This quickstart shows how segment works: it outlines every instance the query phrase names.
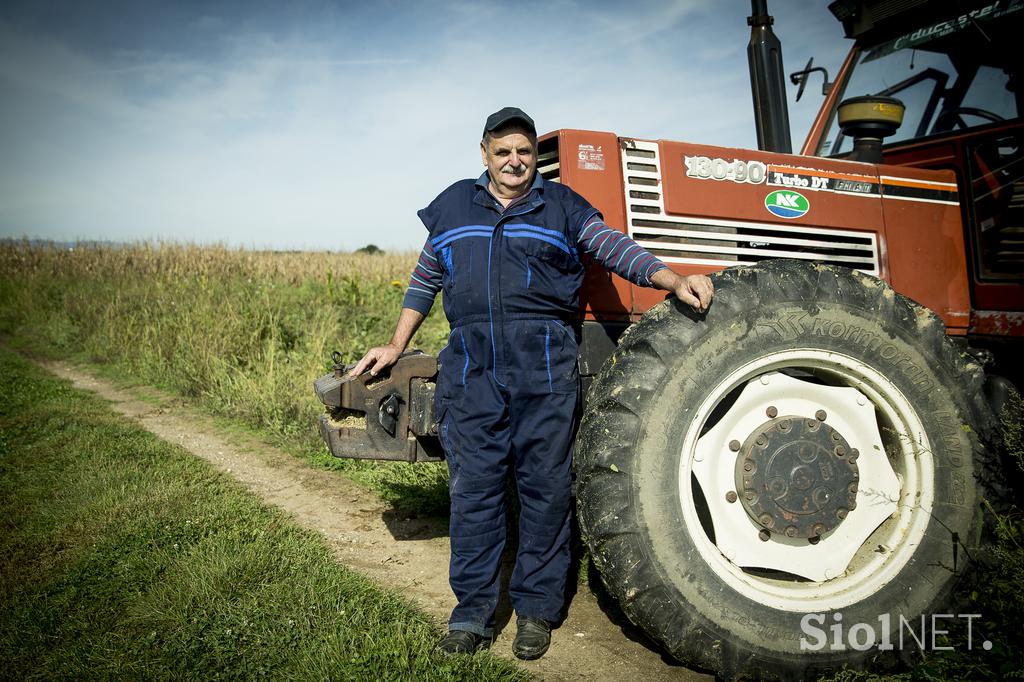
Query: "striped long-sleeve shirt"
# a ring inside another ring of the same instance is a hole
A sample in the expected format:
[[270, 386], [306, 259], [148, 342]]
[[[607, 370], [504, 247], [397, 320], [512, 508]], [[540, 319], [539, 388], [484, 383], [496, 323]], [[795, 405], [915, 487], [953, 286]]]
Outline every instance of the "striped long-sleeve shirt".
[[638, 285], [648, 287], [652, 286], [651, 275], [667, 267], [663, 262], [639, 245], [627, 235], [606, 225], [599, 215], [594, 215], [580, 231], [577, 241], [578, 250], [591, 257], [605, 268]]
[[[639, 286], [652, 287], [651, 278], [658, 271], [667, 268], [665, 264], [625, 234], [606, 225], [599, 214], [590, 218], [579, 232], [576, 241], [576, 254], [585, 254], [607, 269]], [[411, 275], [403, 306], [414, 309], [426, 315], [432, 306], [437, 294], [442, 288], [443, 271], [429, 237], [421, 252], [416, 266]]]
[[431, 308], [437, 294], [442, 288], [442, 272], [440, 268], [429, 237], [421, 252], [417, 263], [410, 277], [410, 282], [403, 301], [403, 307], [414, 309], [426, 315]]

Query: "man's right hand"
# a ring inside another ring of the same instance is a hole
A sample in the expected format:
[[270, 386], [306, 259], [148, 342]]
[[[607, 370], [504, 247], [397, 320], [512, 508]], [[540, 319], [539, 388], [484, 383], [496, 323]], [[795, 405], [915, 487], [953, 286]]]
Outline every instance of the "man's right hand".
[[388, 345], [373, 348], [369, 350], [350, 372], [350, 376], [358, 376], [369, 368], [371, 376], [376, 376], [379, 372], [395, 363], [403, 351], [393, 344], [386, 344]]

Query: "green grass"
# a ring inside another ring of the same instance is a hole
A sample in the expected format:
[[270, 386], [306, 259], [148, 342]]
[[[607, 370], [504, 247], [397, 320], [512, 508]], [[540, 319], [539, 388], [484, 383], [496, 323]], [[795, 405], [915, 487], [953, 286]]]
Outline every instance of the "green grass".
[[431, 652], [440, 633], [404, 599], [335, 564], [321, 538], [294, 525], [284, 514], [264, 506], [213, 467], [116, 415], [98, 399], [72, 389], [6, 350], [0, 350], [0, 549], [0, 654], [6, 679], [99, 679], [120, 678], [428, 680], [525, 678], [513, 664], [487, 654], [446, 660]]
[[[355, 361], [367, 348], [389, 341], [417, 253], [387, 255], [255, 252], [214, 247], [139, 244], [122, 248], [84, 247], [71, 250], [0, 241], [0, 331], [17, 349], [48, 357], [66, 357], [109, 368], [109, 375], [162, 388], [258, 434], [273, 444], [319, 466], [340, 470], [407, 514], [444, 514], [448, 510], [447, 471], [443, 464], [412, 465], [336, 459], [327, 454], [316, 425], [323, 408], [313, 395], [312, 380], [330, 370], [330, 351], [338, 349], [347, 361]], [[436, 354], [446, 341], [448, 329], [439, 301], [410, 346]]]

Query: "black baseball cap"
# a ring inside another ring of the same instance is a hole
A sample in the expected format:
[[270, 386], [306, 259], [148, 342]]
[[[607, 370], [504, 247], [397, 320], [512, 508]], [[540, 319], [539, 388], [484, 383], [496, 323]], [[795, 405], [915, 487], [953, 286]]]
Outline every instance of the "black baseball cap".
[[486, 121], [483, 134], [484, 136], [510, 124], [517, 123], [536, 136], [536, 128], [533, 119], [520, 109], [516, 107], [506, 107], [488, 116]]

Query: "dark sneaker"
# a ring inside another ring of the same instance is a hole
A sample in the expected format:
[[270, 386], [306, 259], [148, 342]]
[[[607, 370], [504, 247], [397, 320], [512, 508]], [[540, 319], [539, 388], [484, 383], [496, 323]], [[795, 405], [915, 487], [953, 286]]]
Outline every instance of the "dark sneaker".
[[517, 618], [517, 632], [512, 647], [514, 655], [523, 660], [534, 660], [544, 655], [549, 648], [551, 627], [549, 623], [543, 619], [526, 616]]
[[491, 644], [491, 638], [482, 636], [471, 632], [459, 630], [450, 631], [437, 645], [436, 648], [442, 654], [449, 656], [457, 654], [471, 654], [483, 649], [489, 648]]

